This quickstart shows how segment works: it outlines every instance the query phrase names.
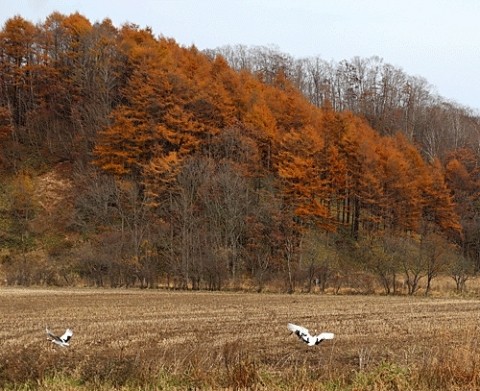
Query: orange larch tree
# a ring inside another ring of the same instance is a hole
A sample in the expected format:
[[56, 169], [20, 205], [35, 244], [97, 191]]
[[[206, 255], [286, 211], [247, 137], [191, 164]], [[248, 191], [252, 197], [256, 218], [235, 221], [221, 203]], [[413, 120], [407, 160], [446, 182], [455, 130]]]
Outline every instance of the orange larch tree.
[[26, 125], [29, 110], [33, 109], [35, 102], [33, 93], [33, 78], [36, 59], [36, 52], [34, 41], [37, 30], [33, 24], [19, 16], [16, 16], [7, 20], [3, 29], [0, 34], [0, 91], [2, 98], [10, 109], [15, 130]]
[[325, 228], [332, 228], [328, 208], [324, 203], [326, 187], [321, 175], [321, 168], [319, 158], [321, 150], [323, 146], [323, 140], [320, 133], [311, 126], [307, 126], [301, 129], [293, 129], [284, 135], [281, 141], [281, 148], [276, 161], [276, 166], [279, 176], [285, 183], [285, 187], [284, 191], [288, 198], [288, 203], [294, 207], [295, 213], [298, 216], [306, 223], [313, 222]]
[[452, 152], [447, 158], [445, 169], [445, 179], [448, 186], [451, 189], [456, 208], [457, 213], [461, 218], [463, 238], [462, 245], [465, 255], [475, 263], [477, 271], [480, 267], [480, 244], [478, 235], [480, 223], [479, 215], [480, 185], [480, 165], [476, 152], [470, 148], [463, 148]]
[[139, 30], [125, 26], [122, 31], [123, 37], [123, 45], [125, 53], [130, 62], [131, 71], [127, 84], [122, 91], [123, 102], [112, 111], [110, 125], [100, 132], [95, 149], [95, 164], [105, 171], [118, 176], [131, 176], [140, 181], [143, 167], [153, 155], [152, 151], [156, 145], [156, 130], [157, 125], [155, 116], [158, 111], [158, 98], [155, 90], [158, 86], [154, 64], [158, 56], [158, 52], [155, 40], [149, 31]]
[[346, 119], [349, 123], [348, 128], [348, 139], [353, 139], [350, 142], [350, 148], [349, 161], [351, 162], [348, 166], [350, 175], [352, 204], [354, 206], [353, 215], [352, 230], [354, 237], [358, 237], [358, 232], [361, 227], [370, 231], [378, 229], [378, 225], [381, 219], [381, 211], [383, 210], [384, 202], [383, 188], [378, 174], [380, 171], [380, 161], [378, 152], [380, 136], [365, 122], [358, 117], [348, 114]]
[[419, 181], [422, 181], [428, 173], [425, 169], [424, 164], [419, 154], [415, 154], [413, 150], [409, 151], [414, 155], [412, 160], [402, 149], [408, 148], [408, 143], [400, 134], [396, 138], [386, 137], [382, 139], [382, 147], [379, 151], [382, 168], [380, 174], [385, 200], [383, 215], [383, 223], [386, 228], [391, 230], [410, 231], [416, 231], [420, 228], [423, 204], [423, 201], [419, 186]]
[[423, 187], [425, 203], [423, 214], [424, 219], [429, 222], [433, 223], [442, 230], [453, 235], [459, 235], [461, 232], [461, 226], [459, 222], [459, 218], [456, 212], [451, 191], [447, 186], [445, 180], [445, 176], [443, 168], [439, 160], [435, 159], [430, 166], [430, 177]]

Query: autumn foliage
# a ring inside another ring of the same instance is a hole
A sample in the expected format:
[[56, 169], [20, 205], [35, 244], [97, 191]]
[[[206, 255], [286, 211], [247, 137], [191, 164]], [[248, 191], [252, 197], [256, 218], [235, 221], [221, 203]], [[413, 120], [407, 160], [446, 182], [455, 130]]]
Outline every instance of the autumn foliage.
[[[260, 286], [273, 275], [283, 275], [289, 290], [302, 273], [302, 237], [314, 231], [331, 238], [338, 235], [358, 241], [376, 235], [400, 235], [418, 242], [429, 232], [437, 232], [448, 242], [458, 244], [464, 239], [459, 204], [474, 203], [478, 157], [452, 153], [443, 165], [439, 159], [428, 161], [402, 130], [380, 135], [362, 115], [336, 110], [328, 102], [320, 107], [310, 103], [282, 67], [272, 75], [233, 69], [220, 54], [206, 54], [193, 47], [182, 47], [171, 39], [155, 37], [150, 29], [128, 24], [116, 29], [108, 19], [93, 24], [78, 13], [67, 16], [55, 13], [37, 26], [19, 16], [9, 19], [0, 33], [0, 134], [3, 183], [18, 184], [18, 178], [34, 178], [38, 172], [54, 168], [58, 162], [69, 162], [75, 189], [72, 202], [61, 212], [69, 214], [53, 237], [33, 229], [32, 221], [47, 221], [38, 197], [31, 197], [32, 220], [2, 229], [10, 246], [9, 259], [24, 259], [43, 243], [57, 242], [46, 255], [52, 264], [60, 254], [68, 254], [78, 268], [65, 271], [64, 279], [72, 283], [80, 277], [98, 284], [155, 286], [161, 278], [178, 287], [221, 289], [226, 284], [239, 284], [247, 279]], [[28, 237], [30, 247], [18, 245], [17, 236]], [[9, 208], [5, 201], [4, 211], [18, 211], [18, 201]]]

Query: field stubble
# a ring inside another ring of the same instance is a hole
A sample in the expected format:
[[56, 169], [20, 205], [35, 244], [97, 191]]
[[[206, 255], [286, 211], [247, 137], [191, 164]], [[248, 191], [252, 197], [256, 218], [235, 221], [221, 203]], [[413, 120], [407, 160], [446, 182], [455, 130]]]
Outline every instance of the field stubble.
[[[70, 290], [2, 289], [0, 293], [0, 388], [65, 390], [70, 389], [248, 389], [391, 390], [480, 389], [480, 382], [476, 373], [480, 365], [479, 343], [480, 301], [475, 299], [362, 296], [298, 295], [230, 293], [75, 289]], [[332, 331], [337, 338], [314, 347], [308, 347], [287, 331], [287, 322], [293, 322], [318, 331]], [[63, 349], [48, 342], [44, 331], [46, 326], [59, 333], [69, 326], [74, 332], [70, 348]]]

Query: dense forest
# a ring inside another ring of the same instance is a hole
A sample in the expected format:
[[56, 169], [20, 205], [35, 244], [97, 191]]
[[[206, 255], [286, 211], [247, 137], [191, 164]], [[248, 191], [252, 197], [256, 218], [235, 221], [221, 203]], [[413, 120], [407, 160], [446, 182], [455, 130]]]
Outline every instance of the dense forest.
[[437, 95], [425, 79], [408, 75], [378, 58], [356, 58], [333, 64], [318, 58], [296, 59], [273, 48], [234, 46], [203, 51], [178, 45], [172, 38], [155, 37], [151, 29], [129, 24], [116, 28], [109, 19], [94, 23], [78, 13], [66, 15], [55, 12], [37, 25], [17, 15], [7, 20], [0, 33], [0, 274], [4, 284], [26, 284], [164, 287], [183, 289], [276, 289], [288, 292], [347, 288], [368, 293], [376, 283], [387, 293], [397, 293], [401, 284], [412, 295], [422, 287], [427, 294], [438, 274], [451, 276], [462, 291], [468, 278], [480, 268], [479, 138], [480, 119], [474, 111]]

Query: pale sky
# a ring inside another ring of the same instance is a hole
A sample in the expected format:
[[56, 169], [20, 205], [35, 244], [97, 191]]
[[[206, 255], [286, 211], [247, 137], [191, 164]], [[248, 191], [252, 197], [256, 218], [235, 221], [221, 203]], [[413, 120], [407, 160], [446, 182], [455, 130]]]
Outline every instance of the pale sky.
[[1, 26], [8, 18], [19, 15], [35, 23], [44, 21], [46, 17], [56, 10], [66, 15], [78, 11], [93, 23], [109, 17], [117, 28], [127, 21], [143, 27], [150, 26], [155, 34], [175, 39], [179, 44], [189, 46], [194, 43], [200, 50], [235, 44], [274, 46], [296, 58], [317, 56], [327, 61], [339, 61], [357, 56], [362, 57], [379, 56], [386, 62], [404, 70], [409, 75], [424, 77], [442, 97], [480, 111], [480, 0], [250, 0], [46, 0], [0, 0], [0, 20]]

